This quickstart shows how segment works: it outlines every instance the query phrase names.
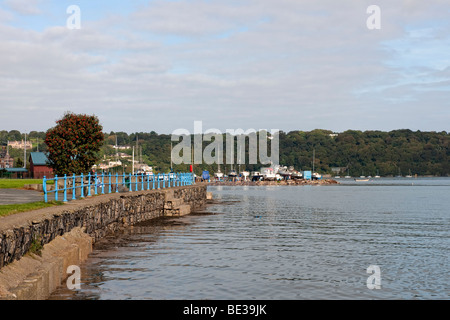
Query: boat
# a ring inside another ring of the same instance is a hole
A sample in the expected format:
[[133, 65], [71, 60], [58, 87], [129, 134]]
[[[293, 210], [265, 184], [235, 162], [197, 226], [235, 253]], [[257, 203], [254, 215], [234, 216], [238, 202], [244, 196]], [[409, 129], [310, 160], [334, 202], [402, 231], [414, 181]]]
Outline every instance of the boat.
[[316, 172], [315, 171], [312, 175], [312, 179], [316, 179], [317, 180], [322, 179], [322, 175]]
[[218, 171], [214, 173], [214, 175], [215, 179], [221, 181], [223, 179], [224, 175], [221, 171], [220, 168], [220, 164], [218, 164]]
[[276, 175], [275, 170], [271, 167], [267, 167], [269, 168], [261, 168], [261, 175], [262, 175], [264, 180], [266, 180], [271, 181], [276, 180]]
[[262, 180], [263, 177], [260, 172], [256, 171], [252, 171], [254, 172], [251, 172], [251, 177], [252, 181], [258, 181]]
[[209, 171], [206, 171], [206, 170], [202, 172], [201, 179], [204, 181], [208, 181], [210, 180], [210, 176]]
[[235, 170], [231, 170], [228, 174], [228, 175], [230, 178], [234, 178], [237, 177], [238, 174], [237, 173]]
[[246, 171], [242, 171], [244, 172], [241, 172], [241, 174], [244, 179], [244, 180], [248, 180], [246, 179], [250, 176], [250, 172]]
[[353, 179], [357, 182], [367, 182], [371, 180], [368, 178], [360, 178], [358, 179]]
[[349, 174], [349, 169], [347, 169], [347, 175], [343, 178], [348, 179], [352, 178], [351, 177]]
[[284, 167], [279, 168], [277, 173], [284, 179], [288, 180], [291, 179], [302, 179], [303, 177], [303, 176], [302, 172], [295, 170], [293, 166], [288, 167], [290, 168]]
[[293, 167], [290, 167], [289, 169], [285, 166], [278, 169], [278, 174], [283, 178], [287, 180], [288, 180], [292, 177], [293, 171]]
[[379, 171], [378, 169], [377, 172], [377, 176], [376, 174], [375, 178], [380, 178]]
[[404, 177], [408, 178], [412, 178], [411, 170], [409, 170], [409, 174]]
[[299, 171], [294, 171], [291, 176], [292, 176], [293, 179], [302, 179], [303, 177], [303, 173]]

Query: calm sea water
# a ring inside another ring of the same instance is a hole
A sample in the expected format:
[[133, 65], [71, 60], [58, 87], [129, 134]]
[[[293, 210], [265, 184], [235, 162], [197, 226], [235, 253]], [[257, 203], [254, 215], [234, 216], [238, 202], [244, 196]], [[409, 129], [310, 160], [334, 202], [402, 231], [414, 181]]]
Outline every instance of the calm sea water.
[[[379, 179], [368, 182], [340, 179], [341, 185], [319, 186], [215, 187], [208, 188], [220, 203], [208, 206], [205, 213], [154, 222], [129, 229], [124, 233], [98, 243], [88, 261], [81, 266], [81, 290], [71, 291], [62, 286], [50, 299], [217, 299], [221, 300], [252, 299], [450, 299], [449, 267], [450, 245], [450, 178], [417, 179]], [[380, 268], [381, 289], [367, 288], [367, 268], [373, 264]]]

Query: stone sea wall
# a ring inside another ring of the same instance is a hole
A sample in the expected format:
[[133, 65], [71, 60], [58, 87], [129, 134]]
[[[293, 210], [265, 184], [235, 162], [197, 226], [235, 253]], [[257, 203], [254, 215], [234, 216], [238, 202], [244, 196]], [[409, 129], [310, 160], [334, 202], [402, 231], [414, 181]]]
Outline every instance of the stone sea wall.
[[[21, 260], [25, 256], [29, 256], [30, 248], [44, 247], [55, 240], [68, 234], [74, 230], [82, 230], [83, 235], [79, 237], [84, 240], [88, 237], [93, 243], [97, 240], [128, 226], [158, 217], [188, 214], [192, 210], [204, 206], [207, 198], [206, 185], [195, 185], [156, 190], [125, 193], [110, 194], [88, 198], [71, 202], [66, 205], [42, 209], [27, 213], [22, 213], [11, 216], [0, 218], [0, 300], [2, 296], [2, 276], [4, 269], [10, 265]], [[8, 291], [8, 288], [3, 287], [3, 291]]]

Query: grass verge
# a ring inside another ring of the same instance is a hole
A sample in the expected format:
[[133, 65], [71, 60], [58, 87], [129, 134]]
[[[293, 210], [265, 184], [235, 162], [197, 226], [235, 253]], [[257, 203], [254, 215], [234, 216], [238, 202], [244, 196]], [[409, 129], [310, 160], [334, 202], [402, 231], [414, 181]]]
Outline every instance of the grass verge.
[[18, 213], [23, 212], [35, 210], [43, 208], [52, 207], [58, 205], [63, 205], [63, 201], [52, 201], [46, 202], [43, 201], [39, 202], [35, 202], [20, 204], [16, 204], [0, 205], [0, 217]]
[[[0, 179], [0, 189], [20, 189], [29, 184], [42, 184], [42, 179]], [[54, 184], [54, 182], [49, 180], [48, 184]]]

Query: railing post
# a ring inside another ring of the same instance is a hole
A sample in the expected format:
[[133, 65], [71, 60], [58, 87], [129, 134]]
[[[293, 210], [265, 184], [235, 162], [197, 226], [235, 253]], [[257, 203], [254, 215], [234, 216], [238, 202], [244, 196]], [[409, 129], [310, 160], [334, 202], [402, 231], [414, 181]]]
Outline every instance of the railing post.
[[55, 176], [55, 201], [58, 201], [58, 177], [56, 173]]
[[101, 184], [102, 190], [102, 194], [105, 194], [104, 189], [104, 173], [102, 170], [102, 180]]
[[157, 188], [160, 189], [160, 173], [158, 173], [157, 178]]
[[109, 193], [112, 193], [112, 188], [111, 184], [112, 184], [111, 172], [109, 172]]
[[88, 192], [87, 196], [90, 197], [91, 197], [91, 172], [89, 172], [88, 175]]
[[84, 198], [84, 178], [83, 173], [80, 174], [81, 180], [81, 193], [80, 198]]
[[132, 175], [133, 174], [129, 173], [129, 189], [130, 187], [129, 191], [132, 192], [133, 191], [132, 188], [132, 177], [131, 179]]
[[138, 188], [138, 181], [139, 183], [138, 175], [139, 174], [135, 173], [135, 191], [136, 191], [140, 190]]
[[152, 176], [152, 190], [156, 189], [155, 188], [155, 179], [156, 175], [154, 173]]
[[67, 198], [67, 176], [68, 175], [64, 174], [64, 197], [63, 202], [67, 202], [68, 201]]
[[44, 196], [44, 200], [47, 204], [48, 200], [47, 190], [46, 183], [47, 180], [45, 175], [43, 178], [43, 188]]
[[97, 193], [98, 177], [97, 172], [95, 172], [94, 179], [94, 194], [97, 195], [98, 191]]
[[73, 176], [72, 191], [72, 200], [75, 200], [76, 198], [76, 177], [74, 172]]
[[118, 172], [116, 172], [116, 193], [118, 193]]

